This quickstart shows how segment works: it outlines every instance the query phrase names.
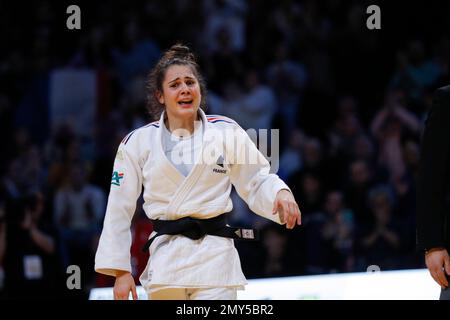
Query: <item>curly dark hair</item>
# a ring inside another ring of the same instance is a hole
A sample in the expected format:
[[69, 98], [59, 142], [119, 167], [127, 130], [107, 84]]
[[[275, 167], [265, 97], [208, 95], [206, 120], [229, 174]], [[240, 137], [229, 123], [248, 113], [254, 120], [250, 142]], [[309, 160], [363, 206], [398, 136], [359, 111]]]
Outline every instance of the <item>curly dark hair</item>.
[[148, 75], [146, 83], [147, 93], [147, 108], [151, 116], [155, 121], [159, 118], [165, 106], [158, 101], [158, 93], [163, 91], [162, 85], [167, 69], [173, 65], [186, 65], [191, 67], [193, 73], [197, 79], [200, 87], [200, 92], [202, 96], [200, 106], [204, 111], [206, 108], [206, 83], [203, 77], [199, 71], [199, 67], [196, 61], [196, 57], [191, 51], [189, 47], [180, 43], [177, 43], [166, 51], [155, 66]]

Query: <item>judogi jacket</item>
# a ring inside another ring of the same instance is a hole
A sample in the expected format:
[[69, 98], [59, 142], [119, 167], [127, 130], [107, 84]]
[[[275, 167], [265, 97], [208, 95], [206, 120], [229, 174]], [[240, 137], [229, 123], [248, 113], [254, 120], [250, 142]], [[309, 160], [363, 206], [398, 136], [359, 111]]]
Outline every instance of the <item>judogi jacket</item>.
[[[162, 148], [162, 131], [164, 124], [164, 112], [159, 120], [131, 132], [123, 140], [118, 149], [114, 165], [111, 187], [102, 231], [95, 259], [95, 270], [100, 273], [115, 276], [118, 270], [132, 271], [130, 258], [131, 234], [130, 227], [137, 201], [143, 186], [144, 212], [151, 219], [174, 220], [189, 216], [194, 218], [203, 219], [211, 218], [231, 211], [233, 206], [229, 195], [233, 184], [241, 198], [245, 200], [251, 210], [261, 216], [281, 224], [278, 215], [272, 215], [273, 204], [277, 193], [282, 189], [291, 190], [276, 174], [271, 174], [269, 162], [259, 151], [247, 134], [234, 120], [221, 116], [208, 116], [200, 109], [199, 114], [204, 125], [202, 150], [187, 178], [183, 176], [167, 158]], [[145, 289], [160, 286], [187, 287], [241, 287], [247, 283], [242, 271], [238, 254], [234, 246], [233, 239], [208, 235], [198, 240], [193, 240], [181, 235], [162, 235], [154, 240], [150, 247], [150, 257], [146, 268], [140, 278], [141, 283]]]

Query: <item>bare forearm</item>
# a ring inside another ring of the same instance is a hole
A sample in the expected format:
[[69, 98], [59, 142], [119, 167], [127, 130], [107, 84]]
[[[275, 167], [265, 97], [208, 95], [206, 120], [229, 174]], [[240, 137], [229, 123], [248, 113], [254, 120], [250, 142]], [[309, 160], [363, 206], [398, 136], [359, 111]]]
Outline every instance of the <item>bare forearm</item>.
[[53, 238], [47, 235], [36, 228], [32, 228], [30, 231], [30, 235], [34, 242], [43, 250], [47, 253], [50, 254], [54, 253], [55, 249], [55, 246]]
[[378, 237], [378, 232], [375, 232], [363, 239], [363, 246], [368, 247], [372, 246], [374, 244]]
[[414, 132], [418, 132], [420, 129], [420, 123], [416, 117], [415, 119], [415, 116], [411, 114], [403, 108], [402, 107], [398, 107], [395, 109], [395, 113], [400, 119], [410, 130]]
[[371, 124], [370, 129], [372, 134], [377, 137], [378, 136], [379, 136], [381, 128], [388, 114], [388, 112], [384, 109], [378, 113], [375, 117]]

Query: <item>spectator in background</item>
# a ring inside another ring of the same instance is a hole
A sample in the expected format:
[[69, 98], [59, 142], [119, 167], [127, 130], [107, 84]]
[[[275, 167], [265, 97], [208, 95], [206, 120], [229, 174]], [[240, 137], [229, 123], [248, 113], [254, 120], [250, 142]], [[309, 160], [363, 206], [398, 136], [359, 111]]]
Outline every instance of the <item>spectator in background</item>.
[[355, 144], [357, 139], [363, 132], [362, 124], [358, 116], [356, 108], [356, 101], [354, 97], [350, 96], [345, 96], [340, 99], [338, 106], [337, 117], [333, 127], [329, 132], [330, 148], [330, 153], [333, 158], [342, 158], [341, 161], [347, 162], [351, 159]]
[[300, 181], [303, 174], [307, 172], [312, 173], [316, 175], [325, 189], [335, 186], [339, 172], [335, 172], [333, 164], [329, 159], [325, 153], [323, 144], [318, 138], [312, 137], [306, 137], [302, 145], [302, 167], [296, 172], [292, 174], [291, 179], [295, 185], [296, 181]]
[[332, 157], [329, 163], [335, 168], [334, 171], [338, 173], [337, 176], [338, 186], [341, 190], [343, 185], [345, 185], [348, 180], [348, 169], [349, 163], [360, 161], [366, 164], [368, 168], [372, 168], [377, 176], [383, 177], [384, 172], [378, 168], [375, 159], [375, 146], [369, 135], [361, 134], [356, 137], [353, 145], [353, 149], [351, 151], [350, 158], [344, 160], [344, 158], [340, 157]]
[[101, 220], [103, 216], [105, 208], [105, 194], [101, 189], [88, 183], [86, 168], [79, 163], [72, 163], [66, 176], [64, 183], [56, 192], [54, 199], [54, 220], [59, 230], [59, 235], [61, 239], [63, 263], [65, 267], [72, 264], [79, 265], [84, 272], [83, 278], [86, 282], [83, 288], [88, 291], [87, 285], [91, 281], [94, 274], [94, 256], [101, 227]]
[[[300, 34], [299, 26], [306, 27], [305, 25], [309, 22], [316, 22], [314, 14], [317, 12], [314, 9], [318, 7], [310, 2], [306, 5], [313, 4], [306, 9], [296, 2], [290, 1], [282, 1], [270, 11], [271, 22], [276, 30], [280, 39], [289, 44], [294, 44], [300, 37], [299, 32]], [[311, 30], [316, 30], [315, 25]], [[308, 11], [310, 7], [313, 10]]]
[[368, 163], [374, 163], [375, 148], [373, 143], [370, 137], [366, 135], [359, 135], [356, 139], [353, 150], [352, 155], [352, 160], [360, 160], [365, 161]]
[[383, 270], [392, 270], [400, 268], [402, 265], [401, 259], [399, 259], [403, 244], [403, 239], [399, 221], [394, 212], [394, 198], [392, 192], [388, 186], [376, 186], [370, 190], [368, 201], [373, 223], [368, 226], [360, 226], [359, 231], [360, 237], [358, 241], [359, 247], [359, 271], [365, 271], [369, 265], [377, 265]]
[[283, 179], [289, 180], [292, 174], [297, 171], [302, 169], [303, 165], [302, 154], [303, 145], [305, 138], [302, 131], [298, 128], [294, 128], [289, 138], [289, 142], [287, 148], [283, 152], [281, 156], [280, 162], [280, 166], [279, 170], [278, 175]]
[[44, 211], [45, 207], [43, 195], [39, 193], [35, 193], [26, 196], [11, 204], [8, 211], [6, 230], [6, 248], [4, 258], [5, 284], [5, 297], [9, 299], [33, 299], [56, 298], [58, 294], [57, 279], [59, 266], [57, 258], [57, 251], [55, 231], [52, 227], [41, 223], [41, 217]]
[[20, 165], [22, 172], [23, 176], [26, 177], [25, 182], [25, 187], [28, 192], [38, 192], [43, 189], [46, 182], [47, 177], [47, 173], [44, 168], [43, 162], [43, 158], [41, 153], [41, 149], [36, 145], [32, 145], [20, 160]]
[[79, 143], [72, 127], [68, 123], [60, 125], [56, 128], [51, 140], [47, 144], [45, 148], [45, 157], [49, 163], [48, 166], [48, 182], [50, 189], [55, 190], [61, 186], [65, 178], [71, 163], [81, 161], [81, 157]]
[[264, 250], [263, 275], [265, 277], [272, 277], [281, 276], [285, 275], [289, 267], [290, 259], [288, 254], [287, 256], [287, 246], [288, 238], [286, 233], [282, 227], [272, 224], [267, 224], [265, 228], [261, 230], [262, 234], [262, 242]]
[[117, 110], [110, 113], [102, 122], [98, 124], [96, 132], [95, 143], [96, 156], [92, 164], [91, 179], [91, 183], [100, 187], [106, 195], [109, 190], [111, 181], [108, 177], [111, 173], [111, 168], [113, 165], [114, 159], [117, 149], [117, 147], [127, 132], [127, 128], [123, 122], [121, 115]]
[[73, 127], [69, 122], [64, 122], [55, 127], [55, 128], [51, 138], [48, 142], [46, 149], [47, 157], [53, 161], [61, 161], [72, 160], [68, 151], [70, 145], [77, 137]]
[[139, 27], [139, 22], [137, 18], [132, 18], [128, 22], [123, 30], [123, 36], [121, 45], [113, 49], [111, 54], [118, 74], [118, 79], [121, 87], [126, 93], [131, 89], [130, 84], [132, 84], [134, 78], [141, 75], [145, 75], [146, 71], [154, 65], [159, 57], [160, 53], [160, 50], [156, 43], [150, 38], [144, 38], [141, 34], [141, 30]]
[[205, 59], [205, 68], [207, 71], [208, 83], [212, 90], [222, 95], [226, 95], [225, 88], [226, 90], [226, 83], [235, 81], [244, 77], [244, 56], [240, 53], [233, 50], [229, 32], [226, 28], [217, 29], [217, 40], [218, 50], [212, 52], [208, 59]]
[[245, 93], [243, 87], [239, 81], [235, 79], [231, 80], [232, 79], [223, 82], [221, 86], [222, 87], [221, 94], [216, 93], [212, 92], [208, 92], [207, 99], [209, 103], [208, 111], [211, 107], [211, 112], [214, 114], [223, 114], [229, 116], [234, 116], [241, 107], [240, 106]]
[[267, 69], [267, 79], [269, 84], [273, 89], [277, 97], [279, 107], [279, 112], [283, 121], [283, 127], [286, 131], [286, 136], [290, 135], [292, 131], [296, 126], [300, 108], [302, 93], [307, 83], [307, 74], [306, 67], [299, 62], [291, 59], [288, 46], [283, 43], [277, 46], [275, 60]]
[[335, 122], [328, 134], [328, 139], [329, 143], [328, 154], [330, 158], [329, 164], [333, 169], [331, 171], [336, 176], [336, 180], [340, 183], [346, 179], [346, 168], [350, 161], [354, 160], [356, 151], [361, 149], [356, 149], [359, 139], [363, 136], [364, 132], [363, 126], [359, 118], [357, 111], [357, 102], [354, 96], [344, 96], [339, 99], [337, 109], [337, 114]]
[[[0, 159], [0, 174], [3, 174], [9, 160], [10, 155], [14, 153], [13, 151], [16, 147], [15, 141], [13, 141], [12, 134], [14, 130], [13, 113], [13, 106], [8, 96], [0, 92], [0, 134], [3, 139], [2, 148], [2, 152], [3, 156]], [[0, 72], [0, 78], [3, 76]], [[0, 84], [1, 87], [1, 81]]]
[[299, 171], [296, 175], [292, 176], [288, 183], [291, 185], [291, 188], [296, 198], [301, 199], [302, 203], [302, 213], [305, 218], [310, 214], [319, 211], [321, 207], [323, 199], [323, 186], [322, 181], [316, 173], [307, 171], [303, 172]]
[[21, 163], [20, 158], [13, 158], [9, 163], [7, 167], [7, 171], [5, 175], [1, 181], [0, 188], [0, 194], [4, 199], [6, 206], [15, 201], [23, 197], [26, 192], [26, 177], [21, 169]]
[[354, 242], [354, 225], [353, 214], [350, 209], [345, 208], [343, 193], [334, 189], [327, 194], [323, 211], [314, 213], [305, 221], [305, 225], [307, 236], [306, 242], [308, 259], [307, 260], [306, 272], [310, 274], [318, 274], [334, 272], [346, 272], [353, 271], [354, 265], [354, 258], [353, 254]]
[[230, 46], [234, 52], [244, 51], [246, 45], [245, 18], [247, 11], [247, 3], [243, 0], [215, 0], [211, 1], [203, 1], [204, 10], [207, 18], [205, 23], [203, 32], [199, 31], [204, 35], [203, 47], [208, 53], [213, 53], [219, 50], [219, 47], [217, 35], [219, 30], [223, 30], [230, 36]]
[[241, 126], [245, 129], [255, 129], [255, 130], [272, 128], [272, 124], [273, 118], [278, 108], [278, 107], [275, 95], [272, 89], [268, 86], [262, 83], [259, 73], [255, 70], [250, 69], [245, 76], [245, 82], [246, 92], [240, 102], [239, 109], [235, 110], [234, 117], [240, 119]]
[[315, 138], [309, 138], [304, 140], [303, 147], [303, 158], [304, 166], [305, 170], [309, 170], [319, 174], [323, 167], [324, 159], [323, 148], [322, 144], [319, 139]]
[[12, 151], [14, 157], [20, 157], [26, 154], [28, 151], [32, 143], [31, 140], [30, 134], [27, 128], [23, 127], [18, 127], [13, 133], [13, 142], [14, 148]]
[[6, 168], [9, 168], [3, 181], [3, 186], [8, 194], [13, 197], [19, 193], [21, 193], [40, 190], [42, 187], [46, 179], [46, 175], [43, 169], [43, 160], [41, 154], [41, 150], [38, 145], [32, 143], [28, 131], [24, 128], [15, 130], [14, 135], [14, 143], [15, 147], [13, 152], [14, 156]]
[[443, 73], [446, 66], [441, 64], [444, 62], [439, 60], [434, 57], [428, 58], [425, 51], [424, 44], [421, 40], [414, 40], [409, 42], [406, 51], [401, 51], [397, 53], [398, 65], [390, 84], [390, 88], [400, 88], [404, 90], [413, 105], [418, 104], [423, 97], [425, 91], [433, 85]]
[[348, 170], [349, 172], [349, 180], [344, 189], [345, 201], [354, 214], [356, 223], [361, 226], [371, 224], [371, 217], [369, 213], [369, 207], [367, 204], [367, 194], [374, 184], [373, 179], [373, 172], [365, 161], [358, 160], [350, 163]]
[[405, 174], [405, 164], [402, 155], [402, 149], [401, 145], [402, 137], [407, 133], [414, 135], [418, 135], [420, 128], [420, 123], [415, 115], [407, 110], [402, 103], [402, 97], [403, 93], [399, 89], [388, 92], [383, 109], [377, 113], [371, 124], [371, 129], [372, 135], [376, 138], [379, 147], [378, 160], [379, 165], [388, 170], [392, 182]]

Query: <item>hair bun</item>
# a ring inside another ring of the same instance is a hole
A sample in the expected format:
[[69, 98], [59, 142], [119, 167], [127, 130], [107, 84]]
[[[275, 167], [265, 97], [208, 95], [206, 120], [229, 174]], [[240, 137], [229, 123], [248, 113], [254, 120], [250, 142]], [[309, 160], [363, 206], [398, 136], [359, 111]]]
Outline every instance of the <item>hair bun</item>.
[[180, 43], [176, 43], [175, 45], [171, 46], [171, 48], [167, 51], [167, 55], [168, 55], [173, 58], [179, 58], [184, 60], [188, 60], [195, 61], [195, 57], [193, 53], [191, 51], [189, 47]]

